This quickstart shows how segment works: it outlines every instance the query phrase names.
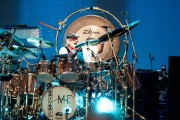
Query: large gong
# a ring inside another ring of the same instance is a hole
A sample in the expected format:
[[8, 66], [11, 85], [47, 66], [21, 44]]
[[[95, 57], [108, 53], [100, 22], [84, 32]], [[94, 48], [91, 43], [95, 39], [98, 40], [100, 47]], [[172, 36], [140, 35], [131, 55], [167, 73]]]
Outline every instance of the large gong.
[[[66, 38], [67, 34], [72, 33], [76, 33], [79, 37], [79, 42], [81, 42], [85, 41], [88, 37], [96, 39], [105, 34], [109, 31], [114, 30], [115, 28], [111, 22], [110, 22], [106, 19], [100, 16], [94, 15], [85, 15], [87, 16], [83, 16], [77, 19], [69, 25], [64, 34], [63, 41], [63, 45], [67, 44], [66, 43]], [[104, 61], [108, 60], [108, 59], [112, 58], [113, 54], [110, 44], [111, 42], [109, 41], [105, 41], [107, 42], [104, 42], [103, 52], [96, 55]], [[117, 38], [113, 38], [112, 42], [113, 44], [113, 48], [116, 55], [118, 54], [120, 43], [119, 37], [115, 37]], [[107, 26], [108, 28], [107, 30], [103, 27], [101, 26]]]

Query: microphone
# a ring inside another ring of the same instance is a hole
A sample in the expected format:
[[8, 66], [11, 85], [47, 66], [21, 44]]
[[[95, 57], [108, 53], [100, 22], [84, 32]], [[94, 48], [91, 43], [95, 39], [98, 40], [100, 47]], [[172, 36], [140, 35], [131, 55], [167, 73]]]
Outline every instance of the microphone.
[[89, 9], [91, 10], [96, 9], [94, 10], [99, 10], [99, 8], [97, 7], [91, 7]]
[[129, 13], [124, 11], [122, 12], [121, 13], [121, 14], [126, 15]]
[[138, 64], [137, 52], [136, 54], [136, 51], [133, 55], [133, 56]]
[[150, 54], [152, 53], [149, 54], [150, 59], [155, 61], [154, 57]]
[[100, 26], [106, 29], [107, 28], [112, 28], [108, 26]]
[[112, 28], [108, 26], [100, 26], [102, 27], [107, 31], [108, 28]]
[[53, 58], [58, 58], [56, 57], [61, 58], [67, 58], [67, 54], [62, 54], [58, 55], [53, 55]]

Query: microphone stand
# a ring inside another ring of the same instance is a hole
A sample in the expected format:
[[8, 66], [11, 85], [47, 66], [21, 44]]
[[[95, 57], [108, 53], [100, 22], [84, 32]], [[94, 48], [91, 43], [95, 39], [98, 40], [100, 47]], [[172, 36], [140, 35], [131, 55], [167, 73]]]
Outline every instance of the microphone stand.
[[154, 59], [154, 58], [151, 54], [150, 52], [149, 56], [150, 58], [151, 70], [152, 71], [153, 71], [153, 67], [152, 62]]

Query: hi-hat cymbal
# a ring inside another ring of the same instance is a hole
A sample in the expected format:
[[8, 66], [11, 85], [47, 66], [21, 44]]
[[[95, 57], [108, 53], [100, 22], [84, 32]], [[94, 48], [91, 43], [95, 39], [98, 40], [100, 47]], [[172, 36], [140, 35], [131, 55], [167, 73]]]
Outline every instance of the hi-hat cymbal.
[[37, 47], [46, 48], [50, 48], [54, 46], [54, 44], [48, 41], [46, 41], [41, 38], [28, 38], [27, 41], [32, 45]]
[[6, 30], [2, 29], [0, 29], [0, 37], [1, 41], [7, 42], [5, 43], [8, 45], [13, 45], [13, 44], [17, 45], [24, 46], [24, 44], [18, 37], [14, 35], [10, 32]]
[[99, 44], [101, 42], [97, 39], [93, 39], [91, 40], [87, 40], [79, 43], [74, 47], [77, 48], [85, 46], [93, 46]]

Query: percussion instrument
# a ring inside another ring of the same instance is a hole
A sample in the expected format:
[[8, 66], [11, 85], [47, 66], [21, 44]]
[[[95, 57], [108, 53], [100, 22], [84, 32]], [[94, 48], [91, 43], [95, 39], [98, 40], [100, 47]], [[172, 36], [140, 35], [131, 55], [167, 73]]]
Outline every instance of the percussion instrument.
[[47, 90], [44, 94], [42, 98], [41, 105], [42, 110], [45, 116], [49, 119], [53, 120], [57, 119], [66, 120], [71, 118], [74, 114], [76, 110], [76, 98], [73, 92], [69, 89], [65, 87], [61, 86], [55, 86], [57, 87], [52, 87]]

